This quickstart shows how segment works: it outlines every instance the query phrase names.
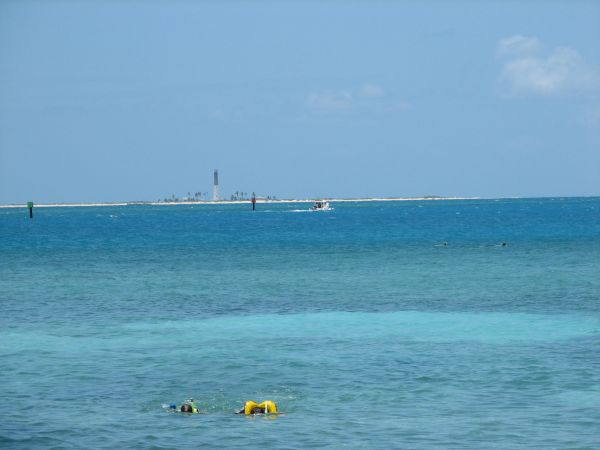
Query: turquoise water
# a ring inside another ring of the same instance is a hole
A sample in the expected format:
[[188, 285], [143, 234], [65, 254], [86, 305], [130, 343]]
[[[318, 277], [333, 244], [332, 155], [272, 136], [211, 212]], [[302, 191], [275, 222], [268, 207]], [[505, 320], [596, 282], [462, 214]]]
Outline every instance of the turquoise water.
[[[260, 205], [254, 214], [247, 205], [141, 206], [73, 208], [36, 208], [33, 221], [24, 209], [0, 209], [0, 396], [0, 448], [170, 448], [188, 445], [264, 448], [600, 448], [600, 198], [506, 200], [338, 203], [332, 212], [306, 212], [307, 204]], [[285, 416], [247, 418], [231, 414], [247, 400], [275, 400]], [[194, 397], [207, 415], [169, 414], [162, 405]]]

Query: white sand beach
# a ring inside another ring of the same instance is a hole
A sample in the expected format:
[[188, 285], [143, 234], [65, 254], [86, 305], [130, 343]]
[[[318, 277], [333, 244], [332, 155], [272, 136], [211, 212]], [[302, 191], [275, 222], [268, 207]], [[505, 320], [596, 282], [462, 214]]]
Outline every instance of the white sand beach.
[[[124, 202], [106, 202], [84, 203], [34, 203], [34, 207], [93, 207], [145, 205], [154, 206], [196, 205], [216, 205], [239, 204], [245, 204], [250, 203], [250, 200], [221, 200], [217, 201], [187, 201], [165, 202], [140, 201]], [[327, 201], [331, 203], [352, 202], [373, 202], [396, 201], [425, 201], [448, 200], [473, 200], [482, 199], [479, 197], [383, 197], [379, 198], [336, 198], [302, 199], [271, 199], [257, 198], [255, 203], [260, 204], [270, 203], [275, 204], [298, 203], [312, 203], [317, 200]], [[0, 205], [0, 208], [22, 208], [28, 206], [24, 203], [22, 204], [10, 204]]]

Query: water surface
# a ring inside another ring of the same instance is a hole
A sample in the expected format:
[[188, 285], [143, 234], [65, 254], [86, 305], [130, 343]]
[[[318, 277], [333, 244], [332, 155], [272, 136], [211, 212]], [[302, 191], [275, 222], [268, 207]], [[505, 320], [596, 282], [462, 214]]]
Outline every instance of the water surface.
[[[600, 448], [600, 384], [600, 198], [556, 199], [338, 203], [332, 212], [300, 212], [297, 204], [259, 205], [254, 214], [248, 205], [144, 206], [72, 208], [36, 208], [34, 220], [29, 220], [26, 209], [0, 209], [0, 393], [5, 401], [0, 412], [0, 448], [120, 448], [124, 446], [170, 448], [192, 445], [304, 448]], [[248, 399], [276, 401], [285, 416], [246, 418], [231, 414]], [[192, 416], [166, 413], [162, 405], [193, 396], [208, 414]]]

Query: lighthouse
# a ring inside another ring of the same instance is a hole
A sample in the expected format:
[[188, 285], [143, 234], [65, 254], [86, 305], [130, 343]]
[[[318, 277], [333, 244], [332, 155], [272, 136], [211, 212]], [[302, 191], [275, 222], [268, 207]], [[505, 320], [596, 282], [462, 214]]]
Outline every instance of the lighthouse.
[[219, 201], [219, 190], [218, 175], [218, 171], [216, 168], [214, 171], [213, 196], [212, 200], [215, 201]]

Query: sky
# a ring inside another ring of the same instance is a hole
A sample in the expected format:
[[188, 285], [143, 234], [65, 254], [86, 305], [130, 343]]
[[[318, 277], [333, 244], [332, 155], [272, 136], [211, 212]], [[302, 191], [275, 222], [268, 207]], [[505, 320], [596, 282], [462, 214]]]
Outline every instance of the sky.
[[211, 192], [213, 169], [218, 169], [223, 197], [242, 191], [281, 198], [447, 196], [508, 197], [600, 195], [600, 1], [303, 1], [58, 1], [4, 0], [0, 2], [0, 203], [130, 201], [186, 196], [188, 192]]

